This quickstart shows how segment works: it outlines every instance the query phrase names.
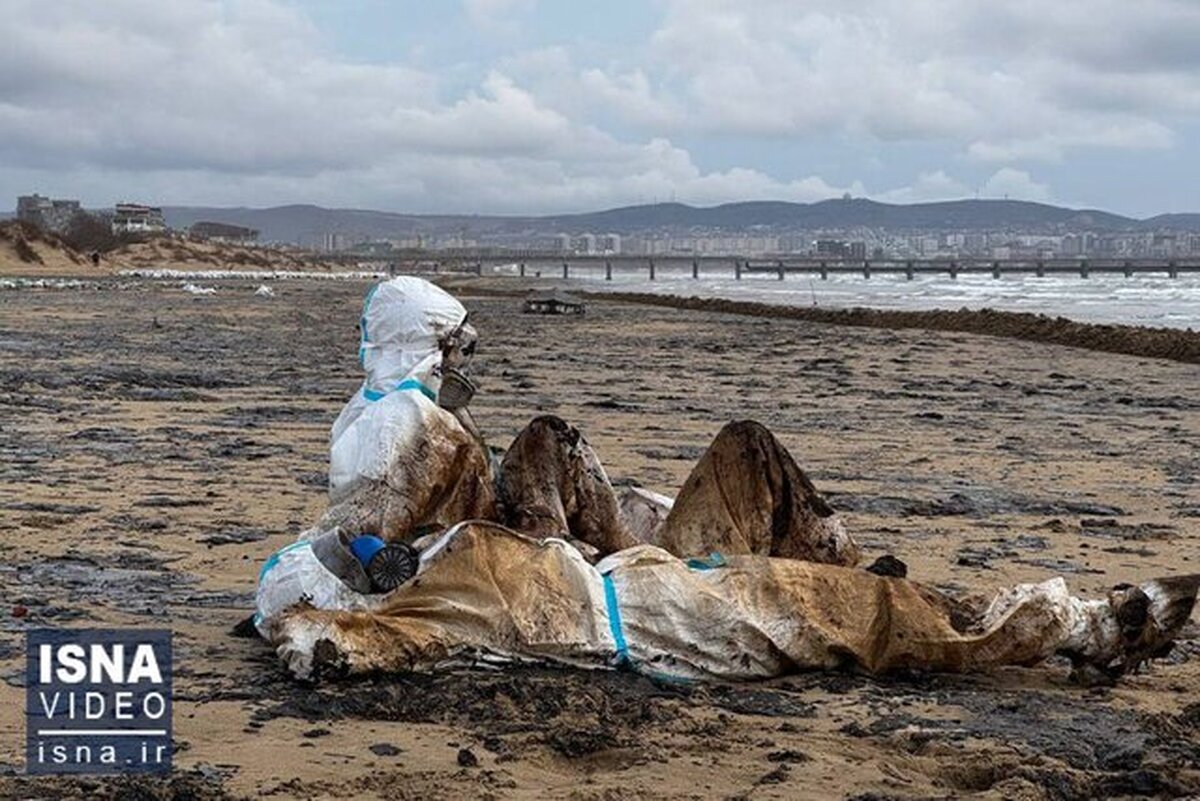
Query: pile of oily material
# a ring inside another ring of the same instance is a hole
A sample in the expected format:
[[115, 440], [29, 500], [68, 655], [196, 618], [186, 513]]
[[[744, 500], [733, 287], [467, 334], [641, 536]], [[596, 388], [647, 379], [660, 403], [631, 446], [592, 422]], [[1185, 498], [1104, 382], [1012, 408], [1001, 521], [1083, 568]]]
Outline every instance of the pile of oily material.
[[[853, 665], [871, 672], [907, 669], [962, 671], [1007, 664], [1030, 664], [1060, 652], [1100, 671], [1122, 672], [1159, 652], [1193, 611], [1200, 575], [1119, 588], [1105, 600], [1087, 601], [1071, 596], [1063, 579], [1019, 586], [977, 598], [953, 599], [909, 580], [856, 569], [857, 548], [829, 510], [789, 552], [755, 546], [771, 495], [765, 479], [723, 488], [718, 473], [734, 471], [745, 457], [740, 437], [760, 431], [760, 444], [774, 439], [756, 423], [732, 424], [726, 446], [711, 448], [693, 473], [657, 544], [610, 543], [594, 566], [577, 545], [555, 537], [568, 527], [564, 518], [538, 539], [483, 520], [496, 519], [496, 498], [486, 454], [456, 416], [437, 403], [445, 365], [467, 327], [465, 309], [452, 296], [420, 279], [403, 276], [377, 285], [367, 294], [361, 318], [360, 359], [368, 377], [332, 426], [329, 511], [298, 543], [272, 556], [260, 575], [256, 626], [300, 678], [329, 666], [353, 672], [425, 670], [476, 659], [533, 659], [596, 667], [624, 665], [671, 678], [761, 679], [797, 669]], [[430, 523], [437, 533], [415, 540], [415, 576], [394, 590], [373, 593], [351, 553], [363, 534], [390, 540], [408, 537]], [[558, 439], [521, 436], [505, 457], [525, 454], [530, 480], [545, 502], [522, 509], [562, 506], [565, 492], [577, 506], [589, 491], [539, 468]], [[621, 513], [643, 537], [665, 518], [666, 501], [634, 492], [620, 502]], [[796, 487], [816, 493], [790, 460], [775, 466], [791, 514], [802, 504]], [[570, 463], [608, 485], [601, 467], [577, 455]], [[701, 560], [676, 556], [715, 552]]]
[[259, 593], [261, 630], [296, 677], [307, 678], [323, 672], [430, 671], [476, 661], [537, 660], [594, 668], [623, 666], [669, 679], [764, 679], [796, 670], [854, 666], [875, 674], [901, 669], [961, 672], [1001, 665], [1027, 665], [1064, 653], [1098, 669], [1114, 665], [1122, 671], [1158, 652], [1192, 613], [1200, 576], [1161, 580], [1115, 592], [1108, 600], [1088, 601], [1071, 596], [1061, 577], [958, 603], [906, 579], [879, 576], [865, 570], [760, 556], [733, 556], [684, 561], [655, 546], [637, 546], [612, 555], [593, 566], [566, 540], [530, 538], [493, 523], [468, 521], [423, 545], [417, 577], [393, 592], [380, 595], [359, 594], [344, 588], [303, 603], [277, 611], [268, 608], [272, 584], [313, 563], [300, 542], [264, 571]]

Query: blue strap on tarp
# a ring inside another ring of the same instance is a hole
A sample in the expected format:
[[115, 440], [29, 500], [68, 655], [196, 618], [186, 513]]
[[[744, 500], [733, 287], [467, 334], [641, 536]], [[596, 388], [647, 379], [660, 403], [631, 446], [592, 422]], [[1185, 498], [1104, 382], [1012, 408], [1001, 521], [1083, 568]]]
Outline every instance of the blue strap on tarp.
[[662, 682], [681, 684], [691, 684], [691, 679], [674, 676], [648, 668], [629, 655], [628, 645], [624, 635], [623, 626], [614, 583], [610, 572], [602, 575], [605, 598], [611, 633], [616, 647], [616, 666], [630, 669], [638, 673]]
[[610, 574], [604, 574], [603, 579], [606, 604], [611, 633], [616, 647], [616, 656], [618, 664], [629, 663], [628, 648], [623, 632], [620, 613], [614, 584]]
[[712, 552], [706, 557], [696, 557], [688, 559], [685, 564], [689, 569], [701, 571], [711, 570], [728, 566], [727, 562], [722, 554], [718, 552]]

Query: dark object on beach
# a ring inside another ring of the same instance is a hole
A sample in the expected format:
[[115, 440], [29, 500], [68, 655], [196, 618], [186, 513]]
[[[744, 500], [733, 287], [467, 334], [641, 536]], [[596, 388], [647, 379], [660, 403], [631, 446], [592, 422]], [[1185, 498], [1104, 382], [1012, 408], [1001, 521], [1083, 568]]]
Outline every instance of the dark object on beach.
[[463, 748], [458, 751], [457, 758], [457, 764], [461, 767], [479, 767], [478, 757], [469, 749]]
[[906, 578], [908, 573], [906, 564], [894, 556], [887, 554], [876, 559], [866, 570], [880, 576], [900, 578]]
[[549, 291], [531, 291], [524, 302], [523, 313], [548, 314], [554, 315], [571, 314], [583, 315], [586, 311], [584, 303], [580, 300], [559, 290]]
[[257, 638], [259, 635], [256, 627], [254, 623], [254, 615], [250, 615], [239, 622], [231, 629], [230, 633], [233, 637], [244, 638]]

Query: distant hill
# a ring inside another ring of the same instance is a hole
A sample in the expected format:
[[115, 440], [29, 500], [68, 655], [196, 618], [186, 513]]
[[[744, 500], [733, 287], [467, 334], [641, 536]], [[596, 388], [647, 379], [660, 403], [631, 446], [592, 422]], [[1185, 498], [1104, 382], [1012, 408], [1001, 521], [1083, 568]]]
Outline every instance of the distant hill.
[[1200, 231], [1200, 214], [1163, 215], [1143, 221], [1098, 210], [1068, 208], [1016, 200], [968, 200], [900, 205], [861, 199], [834, 199], [809, 204], [767, 201], [734, 203], [702, 208], [675, 203], [633, 206], [580, 214], [539, 216], [416, 215], [367, 210], [329, 209], [312, 205], [292, 205], [267, 208], [164, 207], [164, 214], [171, 227], [185, 227], [199, 221], [219, 222], [259, 229], [263, 240], [316, 244], [326, 232], [385, 237], [462, 233], [468, 236], [573, 233], [585, 232], [630, 234], [653, 229], [706, 229], [745, 230], [759, 226], [775, 229], [842, 229], [862, 226], [899, 231], [934, 230], [1018, 230], [1031, 233], [1067, 229], [1095, 231], [1170, 228]]
[[1141, 222], [1142, 227], [1150, 229], [1165, 229], [1184, 230], [1200, 232], [1200, 213], [1184, 213], [1182, 214], [1168, 214], [1152, 217]]
[[863, 199], [837, 199], [808, 204], [777, 202], [747, 202], [700, 208], [679, 204], [628, 207], [580, 215], [552, 217], [546, 219], [563, 226], [607, 227], [627, 230], [677, 225], [745, 229], [756, 225], [810, 229], [821, 228], [877, 227], [896, 230], [917, 229], [941, 229], [1034, 228], [1062, 225], [1108, 229], [1134, 226], [1138, 221], [1101, 211], [1070, 209], [1030, 202], [1005, 200], [969, 200], [903, 205], [889, 204]]

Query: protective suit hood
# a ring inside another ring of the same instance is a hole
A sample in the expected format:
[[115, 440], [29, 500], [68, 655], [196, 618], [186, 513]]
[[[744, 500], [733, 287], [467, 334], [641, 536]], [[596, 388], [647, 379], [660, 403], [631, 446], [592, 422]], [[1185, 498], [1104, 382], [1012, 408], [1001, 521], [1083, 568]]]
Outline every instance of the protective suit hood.
[[360, 389], [347, 403], [332, 427], [329, 484], [334, 503], [360, 478], [381, 479], [394, 452], [409, 447], [420, 428], [430, 424], [430, 419], [448, 415], [436, 406], [442, 372], [442, 341], [465, 323], [467, 312], [461, 303], [444, 290], [423, 279], [403, 275], [375, 285], [366, 295], [360, 320], [359, 359], [367, 375]]
[[420, 382], [436, 395], [440, 378], [436, 369], [441, 363], [440, 341], [465, 321], [467, 313], [462, 304], [447, 292], [423, 279], [404, 276], [379, 283], [369, 291], [365, 299], [360, 324], [361, 334], [360, 361], [367, 375], [363, 387], [368, 394], [383, 395], [395, 390], [398, 384], [408, 379]]

